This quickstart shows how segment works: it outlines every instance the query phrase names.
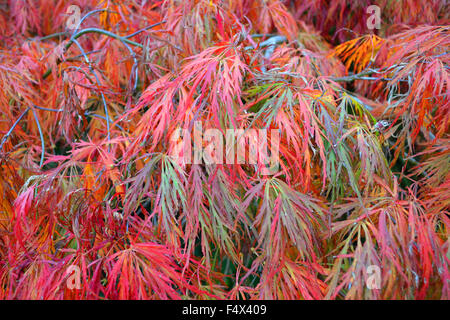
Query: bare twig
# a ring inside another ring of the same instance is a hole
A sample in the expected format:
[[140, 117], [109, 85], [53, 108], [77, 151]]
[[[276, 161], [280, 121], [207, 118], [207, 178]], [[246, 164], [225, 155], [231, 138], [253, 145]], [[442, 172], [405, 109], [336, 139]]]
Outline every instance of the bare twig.
[[333, 81], [338, 82], [350, 82], [356, 80], [361, 80], [366, 76], [372, 73], [374, 73], [374, 70], [366, 70], [356, 74], [355, 74], [343, 77], [329, 78]]
[[[97, 74], [93, 68], [91, 63], [84, 50], [80, 44], [76, 39], [72, 39], [78, 47], [82, 53], [89, 68], [91, 72], [94, 76], [99, 87], [101, 86], [99, 78]], [[108, 142], [110, 139], [110, 119], [108, 109], [106, 102], [106, 100], [102, 91], [100, 91], [100, 93], [104, 107], [107, 129], [107, 134]]]
[[162, 24], [166, 22], [164, 19], [163, 21], [153, 24], [137, 31], [125, 37], [127, 39], [137, 35], [138, 34], [139, 34], [145, 31]]
[[45, 149], [45, 143], [43, 134], [42, 129], [40, 124], [39, 119], [33, 107], [32, 112], [34, 117], [39, 131], [41, 142], [41, 152], [40, 167], [42, 167], [44, 161]]
[[0, 152], [3, 148], [3, 146], [6, 141], [13, 131], [14, 129], [23, 117], [27, 114], [30, 109], [29, 106], [19, 117], [14, 123], [12, 126], [2, 139], [1, 143], [0, 144]]

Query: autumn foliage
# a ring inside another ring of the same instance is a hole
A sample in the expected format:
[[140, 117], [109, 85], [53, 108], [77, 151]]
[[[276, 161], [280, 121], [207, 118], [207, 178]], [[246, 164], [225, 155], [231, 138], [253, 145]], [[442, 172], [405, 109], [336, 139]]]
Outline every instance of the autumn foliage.
[[[449, 10], [447, 0], [356, 1], [206, 0], [116, 1], [108, 0], [12, 0], [0, 2], [0, 299], [450, 299], [450, 216], [450, 140]], [[276, 129], [280, 132], [279, 171], [273, 175], [261, 174], [264, 164], [193, 164], [176, 161], [171, 155], [176, 143], [170, 138], [177, 128], [191, 130], [197, 120], [207, 129]], [[368, 29], [366, 7], [378, 5], [381, 15], [380, 29]], [[67, 27], [72, 4], [81, 8], [81, 18], [75, 26]], [[67, 286], [73, 266], [79, 269], [80, 287]], [[371, 266], [379, 269], [379, 287], [368, 286]]]

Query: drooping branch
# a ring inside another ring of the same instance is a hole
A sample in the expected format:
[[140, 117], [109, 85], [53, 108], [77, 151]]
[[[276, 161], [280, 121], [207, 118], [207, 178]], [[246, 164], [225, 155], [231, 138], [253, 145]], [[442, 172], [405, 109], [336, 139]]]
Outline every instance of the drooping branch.
[[[83, 35], [91, 33], [96, 33], [105, 35], [111, 37], [120, 41], [129, 49], [127, 45], [132, 45], [143, 49], [144, 45], [128, 39], [129, 38], [139, 33], [164, 23], [164, 21], [151, 25], [145, 28], [140, 30], [133, 34], [124, 37], [116, 34], [112, 32], [98, 28], [87, 28], [80, 31], [72, 35], [68, 42], [64, 47], [64, 51], [68, 50], [74, 42], [77, 39]], [[43, 75], [43, 79], [46, 79], [51, 73], [52, 69], [50, 67]], [[63, 61], [58, 60], [56, 64], [59, 64]], [[67, 33], [62, 33], [58, 35], [66, 34]], [[175, 47], [178, 49], [180, 48]], [[50, 35], [53, 36], [55, 35]]]

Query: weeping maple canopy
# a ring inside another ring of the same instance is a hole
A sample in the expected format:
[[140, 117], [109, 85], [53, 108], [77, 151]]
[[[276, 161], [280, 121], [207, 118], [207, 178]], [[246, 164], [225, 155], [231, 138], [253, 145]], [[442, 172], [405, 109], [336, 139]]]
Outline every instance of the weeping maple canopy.
[[[249, 0], [223, 1], [197, 0], [168, 1], [56, 0], [9, 0], [0, 10], [0, 299], [448, 299], [450, 294], [449, 255], [450, 158], [449, 143], [449, 60], [450, 31], [446, 0], [313, 1]], [[180, 162], [172, 156], [178, 142], [170, 138], [177, 129], [192, 131], [196, 121], [206, 130], [274, 130], [279, 133], [278, 172], [266, 175], [260, 158], [255, 164], [226, 162], [214, 164]], [[380, 29], [369, 30], [367, 7], [377, 4], [381, 14]], [[68, 11], [69, 6], [77, 6], [82, 14], [75, 26], [67, 24], [74, 11]], [[72, 274], [68, 270], [79, 270], [77, 286], [68, 285]], [[379, 270], [375, 289], [371, 270]]]

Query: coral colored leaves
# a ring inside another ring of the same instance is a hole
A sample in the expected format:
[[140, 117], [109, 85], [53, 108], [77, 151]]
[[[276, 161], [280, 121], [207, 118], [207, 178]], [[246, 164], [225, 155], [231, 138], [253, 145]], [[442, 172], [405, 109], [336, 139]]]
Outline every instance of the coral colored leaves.
[[212, 1], [208, 0], [161, 1], [111, 0], [8, 0], [0, 4], [0, 299], [449, 299], [450, 121], [450, 30], [446, 0], [393, 1], [255, 0]]

